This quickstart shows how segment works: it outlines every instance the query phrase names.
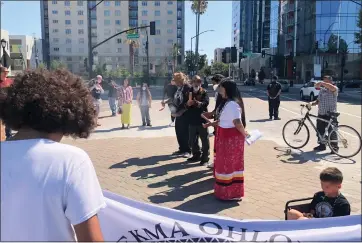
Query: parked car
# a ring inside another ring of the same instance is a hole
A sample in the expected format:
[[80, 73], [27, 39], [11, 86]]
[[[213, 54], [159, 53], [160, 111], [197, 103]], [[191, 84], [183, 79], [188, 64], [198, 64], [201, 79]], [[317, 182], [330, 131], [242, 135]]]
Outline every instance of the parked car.
[[279, 80], [278, 82], [280, 83], [282, 87], [281, 91], [284, 92], [289, 92], [289, 90], [290, 84], [288, 80]]
[[249, 78], [244, 81], [244, 85], [248, 86], [252, 86], [250, 85], [255, 86], [255, 79], [251, 78]]
[[316, 100], [318, 96], [320, 91], [315, 88], [315, 85], [316, 83], [322, 81], [320, 80], [313, 80], [303, 85], [300, 90], [300, 99], [302, 100], [308, 97], [310, 101], [312, 101]]

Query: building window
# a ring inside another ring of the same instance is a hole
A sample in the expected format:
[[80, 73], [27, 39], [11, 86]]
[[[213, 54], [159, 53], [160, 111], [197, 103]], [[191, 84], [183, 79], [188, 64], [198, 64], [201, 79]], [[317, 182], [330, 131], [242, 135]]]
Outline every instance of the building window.
[[160, 29], [156, 29], [156, 35], [161, 35], [161, 33]]
[[122, 42], [122, 40], [123, 39], [120, 38], [116, 39], [116, 43], [119, 44], [123, 43]]
[[160, 16], [160, 11], [158, 10], [155, 11], [155, 16]]
[[115, 10], [115, 16], [120, 16], [121, 15], [121, 11], [119, 10]]
[[70, 6], [70, 1], [64, 1], [64, 5], [66, 6]]
[[104, 25], [108, 26], [109, 24], [110, 26], [110, 20], [104, 20]]
[[66, 39], [66, 44], [71, 44], [72, 42], [72, 40], [70, 39]]
[[147, 10], [143, 10], [142, 12], [142, 16], [147, 16]]
[[52, 10], [52, 14], [58, 14], [58, 11], [56, 10]]
[[84, 44], [85, 41], [84, 38], [79, 38], [79, 44]]
[[161, 39], [157, 38], [155, 40], [155, 44], [161, 44]]
[[157, 27], [160, 26], [161, 22], [160, 20], [156, 20], [155, 23], [155, 24]]
[[66, 61], [72, 61], [72, 57], [68, 57], [67, 56]]
[[142, 6], [147, 6], [147, 1], [142, 1]]
[[122, 48], [117, 48], [117, 53], [121, 53], [122, 52]]
[[52, 21], [54, 24], [58, 23], [58, 20], [54, 20]]
[[115, 20], [115, 25], [121, 25], [121, 20]]
[[104, 10], [104, 16], [110, 16], [110, 10]]
[[172, 5], [174, 3], [172, 1], [168, 1], [167, 3], [168, 5]]
[[173, 23], [173, 20], [167, 20], [167, 24], [170, 25], [174, 24]]
[[161, 49], [160, 48], [156, 48], [155, 50], [155, 54], [158, 56], [162, 55], [161, 54]]
[[65, 15], [70, 15], [71, 14], [70, 10], [66, 10], [65, 13]]
[[65, 24], [68, 25], [72, 24], [71, 23], [71, 20], [65, 20]]
[[168, 15], [172, 15], [173, 13], [173, 11], [171, 10], [169, 10], [167, 11]]
[[79, 12], [78, 10], [78, 15], [84, 15], [84, 13], [81, 9]]
[[71, 48], [66, 48], [66, 52], [69, 53], [71, 53]]
[[109, 29], [104, 29], [104, 35], [106, 35], [106, 36], [111, 34], [111, 30]]
[[173, 40], [172, 39], [168, 39], [168, 44], [173, 44]]
[[160, 6], [160, 1], [155, 1], [155, 6]]
[[53, 29], [53, 33], [58, 33], [60, 31], [57, 29]]
[[59, 38], [53, 38], [53, 42], [55, 43], [59, 43]]
[[83, 1], [79, 0], [81, 1], [77, 1], [77, 6], [83, 6]]
[[52, 49], [57, 52], [59, 51], [59, 48], [57, 47]]
[[84, 23], [84, 21], [82, 20], [78, 20], [78, 25], [83, 25]]
[[110, 1], [104, 1], [104, 6], [110, 6]]
[[52, 1], [52, 4], [57, 4], [57, 1]]
[[84, 30], [82, 29], [78, 29], [78, 34], [84, 34]]
[[167, 33], [170, 34], [174, 33], [173, 32], [173, 29], [167, 29]]
[[142, 25], [147, 25], [148, 23], [148, 21], [146, 20], [142, 20]]

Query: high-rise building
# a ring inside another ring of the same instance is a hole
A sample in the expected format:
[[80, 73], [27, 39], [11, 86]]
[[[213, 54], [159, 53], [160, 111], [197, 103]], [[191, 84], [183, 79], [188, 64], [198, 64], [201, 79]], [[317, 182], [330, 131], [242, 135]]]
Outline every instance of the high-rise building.
[[[174, 58], [173, 46], [176, 42], [180, 50], [181, 55], [177, 57], [176, 63], [181, 64], [183, 59], [185, 31], [184, 20], [185, 9], [183, 1], [143, 1], [131, 0], [129, 1], [102, 1], [91, 13], [91, 42], [93, 46], [115, 34], [133, 27], [149, 25], [150, 21], [156, 21], [156, 35], [151, 36], [148, 28], [150, 62], [156, 70], [160, 68], [167, 62]], [[76, 73], [85, 72], [84, 59], [88, 57], [88, 8], [96, 5], [99, 1], [75, 1], [57, 1], [41, 1], [43, 51], [44, 59], [49, 65], [52, 60], [59, 60], [66, 64], [70, 70]], [[138, 30], [139, 38], [134, 39], [135, 43], [131, 49], [130, 40], [125, 33], [115, 37], [95, 49], [95, 64], [107, 65], [107, 69], [121, 67], [141, 71], [148, 67], [145, 49], [146, 31]]]
[[224, 48], [216, 48], [214, 51], [214, 57], [213, 62], [222, 62], [222, 53], [224, 50]]
[[360, 45], [355, 43], [355, 33], [360, 33], [360, 29], [357, 25], [358, 14], [361, 10], [361, 5], [360, 1], [343, 0], [318, 0], [314, 1], [306, 0], [280, 0], [281, 7], [280, 10], [281, 16], [279, 26], [280, 26], [278, 51], [281, 55], [288, 56], [292, 53], [297, 55], [293, 58], [288, 58], [286, 65], [283, 69], [286, 70], [286, 76], [292, 76], [292, 70], [293, 62], [295, 62], [297, 67], [296, 76], [307, 82], [313, 76], [323, 74], [315, 68], [322, 69], [324, 74], [328, 74], [338, 79], [341, 77], [341, 56], [343, 53], [347, 56], [348, 76], [351, 78], [357, 78], [361, 77], [360, 55], [361, 51]]

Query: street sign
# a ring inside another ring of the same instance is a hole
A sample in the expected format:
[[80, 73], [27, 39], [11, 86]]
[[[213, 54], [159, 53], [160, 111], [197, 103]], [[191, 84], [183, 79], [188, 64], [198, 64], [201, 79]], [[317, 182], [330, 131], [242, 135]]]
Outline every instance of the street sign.
[[139, 34], [137, 33], [133, 33], [131, 34], [127, 34], [127, 39], [138, 39], [139, 38]]

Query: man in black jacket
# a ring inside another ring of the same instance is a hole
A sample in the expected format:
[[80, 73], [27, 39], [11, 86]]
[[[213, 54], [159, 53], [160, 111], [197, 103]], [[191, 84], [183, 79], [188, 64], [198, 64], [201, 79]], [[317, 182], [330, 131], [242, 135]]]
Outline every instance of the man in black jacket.
[[[165, 86], [163, 98], [162, 102], [161, 102], [163, 106], [166, 104], [172, 104], [173, 102], [174, 96], [178, 89], [174, 81], [175, 80], [171, 80], [171, 82]], [[173, 126], [174, 125], [175, 117], [171, 115], [171, 124], [170, 122], [169, 126]], [[167, 96], [167, 100], [165, 102], [165, 96]]]
[[107, 85], [108, 83], [109, 88], [108, 97], [109, 104], [112, 114], [112, 116], [116, 116], [117, 112], [117, 106], [118, 92], [116, 88], [115, 87], [115, 82], [112, 80], [108, 80]]
[[[199, 76], [195, 76], [192, 81], [192, 86], [190, 91], [189, 98], [186, 104], [188, 108], [189, 130], [189, 145], [192, 149], [192, 157], [187, 160], [193, 162], [200, 161], [200, 165], [203, 165], [209, 161], [209, 151], [210, 147], [208, 133], [208, 129], [203, 127], [206, 122], [201, 116], [202, 113], [207, 112], [207, 107], [209, 104], [209, 98], [206, 90], [201, 87], [202, 81]], [[202, 147], [201, 152], [198, 143], [199, 136], [202, 143]]]

